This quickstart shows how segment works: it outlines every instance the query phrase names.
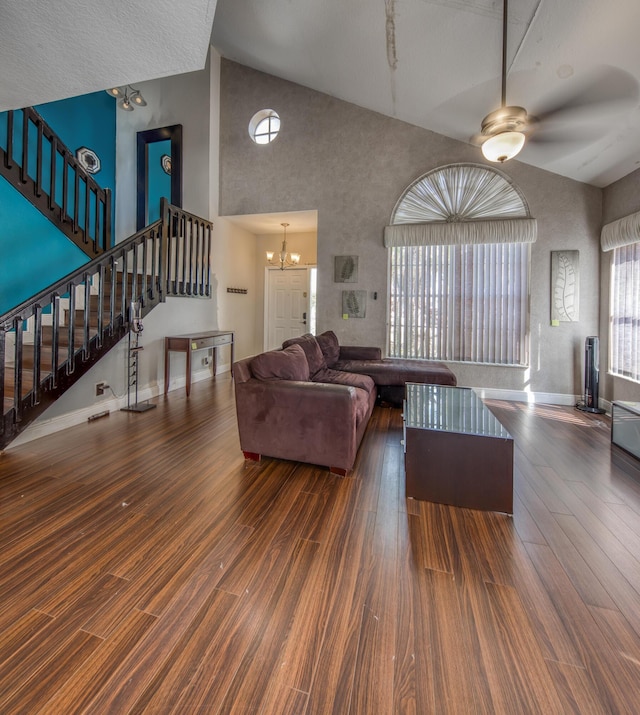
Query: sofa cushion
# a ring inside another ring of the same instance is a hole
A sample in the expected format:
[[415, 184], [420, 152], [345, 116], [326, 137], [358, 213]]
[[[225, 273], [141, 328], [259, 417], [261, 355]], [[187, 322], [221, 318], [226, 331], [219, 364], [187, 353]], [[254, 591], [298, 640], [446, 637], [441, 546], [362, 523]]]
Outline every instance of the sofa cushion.
[[313, 382], [319, 382], [344, 385], [359, 388], [363, 390], [368, 394], [375, 390], [375, 383], [373, 379], [367, 375], [340, 371], [327, 368], [318, 372], [312, 379]]
[[327, 368], [324, 356], [315, 336], [309, 333], [305, 335], [289, 339], [283, 343], [282, 347], [285, 348], [295, 344], [300, 345], [304, 351], [309, 365], [309, 371], [311, 378], [319, 371]]
[[377, 385], [394, 386], [404, 386], [406, 382], [448, 385], [456, 386], [456, 378], [453, 372], [443, 363], [425, 360], [403, 359], [394, 359], [387, 358], [379, 360], [339, 360], [334, 369], [368, 375], [374, 380]]
[[269, 351], [256, 356], [251, 363], [251, 369], [254, 377], [263, 380], [272, 380], [276, 379], [287, 380], [308, 381], [310, 376], [309, 367], [305, 353], [300, 345], [291, 345], [285, 349]]
[[327, 331], [317, 336], [316, 339], [324, 356], [327, 368], [332, 368], [338, 360], [340, 352], [340, 347], [337, 337], [333, 331]]

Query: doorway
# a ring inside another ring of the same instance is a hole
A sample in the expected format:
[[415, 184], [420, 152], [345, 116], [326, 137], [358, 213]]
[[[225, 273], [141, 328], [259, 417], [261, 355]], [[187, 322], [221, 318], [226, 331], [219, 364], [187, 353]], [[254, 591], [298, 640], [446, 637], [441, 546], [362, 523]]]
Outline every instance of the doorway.
[[315, 299], [316, 267], [300, 267], [281, 270], [277, 268], [266, 268], [265, 283], [265, 307], [264, 350], [279, 349], [285, 340], [310, 332], [315, 333]]

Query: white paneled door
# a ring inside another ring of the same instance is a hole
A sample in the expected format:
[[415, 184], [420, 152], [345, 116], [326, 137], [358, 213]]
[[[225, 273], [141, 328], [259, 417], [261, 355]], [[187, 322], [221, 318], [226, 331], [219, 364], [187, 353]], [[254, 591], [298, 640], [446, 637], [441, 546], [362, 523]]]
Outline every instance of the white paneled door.
[[285, 340], [304, 334], [307, 330], [309, 311], [309, 269], [305, 268], [275, 269], [267, 269], [265, 297], [265, 350], [279, 349]]

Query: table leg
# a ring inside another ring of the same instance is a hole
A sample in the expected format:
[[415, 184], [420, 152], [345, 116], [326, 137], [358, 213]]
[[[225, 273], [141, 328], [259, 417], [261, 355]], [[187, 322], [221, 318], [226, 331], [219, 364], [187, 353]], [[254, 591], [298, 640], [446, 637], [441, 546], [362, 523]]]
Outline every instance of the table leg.
[[212, 349], [212, 373], [213, 377], [215, 377], [217, 372], [217, 348], [214, 346]]
[[192, 353], [191, 346], [189, 345], [186, 352], [186, 395], [188, 396], [190, 395], [191, 381], [191, 359]]
[[164, 377], [164, 392], [165, 396], [168, 392], [169, 380], [170, 369], [169, 360], [169, 356], [170, 352], [168, 349], [168, 341], [165, 337], [165, 354]]

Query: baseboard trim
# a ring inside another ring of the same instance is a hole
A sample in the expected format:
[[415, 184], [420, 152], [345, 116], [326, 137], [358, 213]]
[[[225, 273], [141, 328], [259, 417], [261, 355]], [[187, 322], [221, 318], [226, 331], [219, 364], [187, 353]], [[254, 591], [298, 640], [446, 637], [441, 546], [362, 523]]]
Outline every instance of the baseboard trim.
[[533, 404], [552, 404], [569, 406], [574, 405], [580, 398], [574, 395], [570, 395], [559, 393], [535, 392], [530, 392], [522, 390], [514, 390], [494, 388], [490, 388], [472, 387], [477, 395], [483, 399], [504, 400], [518, 402], [525, 402]]
[[[517, 402], [524, 402], [532, 404], [549, 404], [565, 406], [574, 406], [584, 398], [582, 396], [570, 395], [559, 393], [533, 392], [492, 388], [485, 388], [473, 387], [474, 391], [483, 399], [501, 400]], [[608, 400], [599, 399], [599, 407], [605, 410], [608, 415], [611, 411], [611, 404]]]

